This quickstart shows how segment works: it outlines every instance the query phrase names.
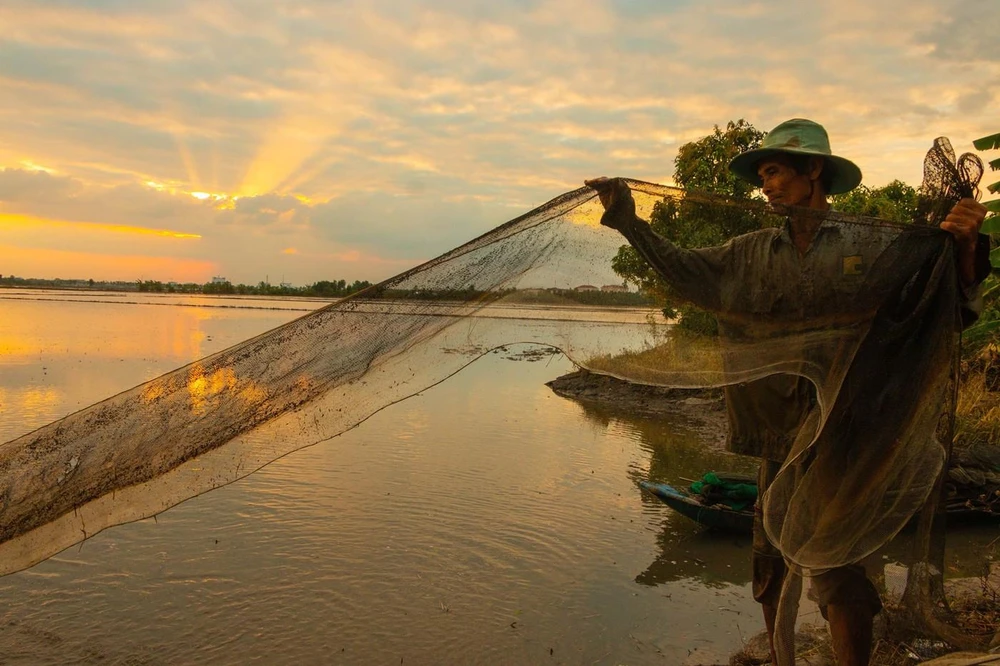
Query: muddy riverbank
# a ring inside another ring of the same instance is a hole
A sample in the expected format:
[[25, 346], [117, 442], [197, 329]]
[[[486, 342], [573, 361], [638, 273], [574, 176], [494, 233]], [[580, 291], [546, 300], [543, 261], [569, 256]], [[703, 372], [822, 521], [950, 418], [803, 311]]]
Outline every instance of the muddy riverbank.
[[694, 428], [703, 437], [706, 444], [717, 449], [724, 448], [728, 427], [722, 389], [680, 389], [638, 384], [584, 370], [579, 370], [561, 376], [546, 384], [558, 395], [581, 402], [602, 406], [631, 416], [681, 418]]
[[[721, 389], [690, 390], [641, 385], [578, 369], [546, 383], [557, 394], [608, 414], [659, 420], [681, 420], [698, 431], [710, 448], [724, 449], [727, 429], [725, 404]], [[946, 582], [946, 596], [954, 614], [948, 617], [957, 627], [971, 635], [982, 635], [994, 630], [1000, 611], [997, 604], [996, 590], [1000, 589], [1000, 569], [992, 564], [987, 575], [969, 577], [969, 566], [961, 566], [970, 550], [989, 559], [995, 539], [983, 548], [970, 545], [981, 540], [980, 530], [989, 535], [989, 527], [950, 531], [949, 578]], [[935, 637], [909, 634], [899, 636], [899, 627], [891, 620], [900, 610], [893, 606], [877, 618], [872, 663], [884, 666], [905, 666], [927, 663], [957, 664], [980, 663], [975, 661], [935, 661], [956, 649]], [[833, 666], [835, 661], [827, 628], [815, 612], [801, 623], [797, 637], [797, 666]], [[767, 662], [767, 635], [760, 632], [745, 636], [743, 649], [730, 656], [728, 664], [758, 664]], [[872, 558], [873, 577], [882, 585], [881, 568], [891, 557], [878, 555]], [[810, 610], [815, 605], [804, 600]]]

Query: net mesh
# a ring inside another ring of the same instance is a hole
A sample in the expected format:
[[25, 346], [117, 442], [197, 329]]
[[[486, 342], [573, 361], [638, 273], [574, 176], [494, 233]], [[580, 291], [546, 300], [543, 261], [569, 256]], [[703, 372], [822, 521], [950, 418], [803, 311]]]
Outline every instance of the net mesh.
[[[767, 533], [789, 562], [807, 574], [855, 562], [889, 540], [929, 498], [947, 456], [937, 427], [950, 396], [961, 305], [951, 238], [936, 226], [958, 197], [972, 195], [983, 166], [966, 157], [957, 161], [946, 141], [939, 140], [927, 160], [925, 196], [918, 224], [904, 225], [832, 213], [822, 214], [820, 234], [833, 249], [815, 253], [816, 265], [793, 272], [779, 261], [787, 218], [805, 211], [775, 210], [758, 201], [736, 201], [628, 179], [639, 218], [647, 218], [656, 204], [669, 206], [686, 219], [755, 219], [760, 229], [714, 249], [680, 250], [638, 225], [625, 235], [682, 298], [716, 315], [720, 336], [696, 337], [674, 335], [673, 323], [640, 309], [606, 320], [571, 303], [536, 317], [529, 303], [548, 290], [621, 282], [610, 269], [622, 236], [599, 223], [604, 211], [592, 189], [582, 188], [563, 195], [435, 259], [340, 302], [110, 398], [0, 446], [0, 574], [23, 569], [111, 525], [153, 515], [184, 500], [244, 476], [291, 451], [334, 437], [388, 406], [447, 378], [491, 349], [520, 341], [557, 346], [581, 367], [634, 382], [675, 387], [728, 387], [734, 434], [764, 422], [746, 437], [782, 439], [787, 461], [763, 501]], [[769, 386], [810, 387], [791, 423], [774, 424], [758, 396]]]

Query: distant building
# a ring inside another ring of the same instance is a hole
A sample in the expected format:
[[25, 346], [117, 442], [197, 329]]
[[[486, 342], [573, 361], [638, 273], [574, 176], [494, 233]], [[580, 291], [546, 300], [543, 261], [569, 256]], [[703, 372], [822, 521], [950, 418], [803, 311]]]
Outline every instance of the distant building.
[[599, 291], [599, 288], [593, 285], [585, 284], [586, 285], [581, 285], [574, 288], [574, 291], [581, 292], [595, 291]]
[[286, 282], [281, 282], [280, 285], [281, 288], [293, 288], [293, 284]]
[[224, 284], [230, 281], [225, 277], [217, 276], [213, 276], [211, 282], [213, 284]]
[[605, 285], [601, 287], [600, 291], [607, 293], [627, 293], [628, 291], [627, 287], [620, 285], [610, 284], [612, 285]]

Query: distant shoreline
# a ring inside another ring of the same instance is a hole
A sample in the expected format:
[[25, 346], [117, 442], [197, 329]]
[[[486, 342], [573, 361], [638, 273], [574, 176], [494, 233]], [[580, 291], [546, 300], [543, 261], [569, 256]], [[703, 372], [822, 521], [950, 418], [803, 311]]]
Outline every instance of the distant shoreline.
[[307, 286], [295, 286], [283, 282], [277, 285], [262, 281], [255, 285], [235, 284], [223, 277], [213, 277], [211, 282], [204, 283], [145, 280], [124, 281], [120, 280], [64, 279], [27, 278], [10, 275], [0, 276], [0, 288], [47, 289], [78, 291], [89, 291], [219, 295], [344, 298], [373, 286], [371, 282], [356, 280], [350, 283], [345, 280], [321, 280]]
[[75, 294], [112, 294], [122, 296], [142, 295], [144, 297], [159, 297], [163, 298], [180, 297], [199, 297], [219, 299], [250, 300], [299, 300], [311, 302], [319, 301], [327, 303], [337, 302], [345, 297], [312, 296], [289, 294], [237, 294], [221, 293], [175, 292], [145, 292], [134, 289], [126, 289], [91, 287], [67, 287], [15, 285], [0, 285], [0, 291], [11, 291], [26, 290], [42, 292], [71, 292]]
[[464, 304], [487, 301], [496, 304], [558, 308], [578, 308], [656, 310], [645, 297], [632, 293], [575, 292], [567, 289], [511, 289], [494, 292], [479, 292], [472, 290], [447, 290], [436, 292], [421, 290], [379, 290], [366, 297], [359, 293], [367, 288], [345, 294], [325, 294], [303, 293], [304, 288], [291, 288], [262, 293], [255, 291], [194, 291], [163, 289], [139, 289], [134, 285], [108, 286], [106, 282], [93, 285], [58, 285], [12, 284], [0, 282], [0, 293], [5, 290], [83, 294], [141, 295], [145, 297], [194, 297], [269, 300], [294, 300], [309, 302], [335, 303], [352, 296], [382, 301], [386, 300]]

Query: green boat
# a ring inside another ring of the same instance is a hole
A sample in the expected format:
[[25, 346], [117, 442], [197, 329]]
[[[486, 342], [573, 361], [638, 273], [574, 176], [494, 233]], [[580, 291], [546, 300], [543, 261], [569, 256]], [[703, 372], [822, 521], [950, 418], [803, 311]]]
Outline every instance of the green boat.
[[[672, 509], [706, 527], [728, 533], [747, 535], [752, 532], [754, 514], [752, 504], [749, 508], [735, 509], [723, 503], [706, 504], [701, 495], [692, 494], [665, 483], [658, 483], [640, 480], [639, 487], [655, 496]], [[741, 482], [746, 480], [739, 478]]]
[[[640, 487], [656, 497], [673, 510], [708, 528], [725, 533], [744, 535], [751, 535], [753, 526], [754, 512], [752, 502], [741, 508], [735, 508], [719, 500], [718, 496], [710, 493], [708, 498], [700, 494], [677, 488], [669, 484], [646, 481], [639, 481]], [[996, 522], [1000, 517], [993, 502], [975, 501], [962, 497], [952, 499], [945, 505], [949, 525], [986, 521]], [[755, 485], [755, 480], [749, 477], [733, 476], [714, 477], [724, 483]]]

